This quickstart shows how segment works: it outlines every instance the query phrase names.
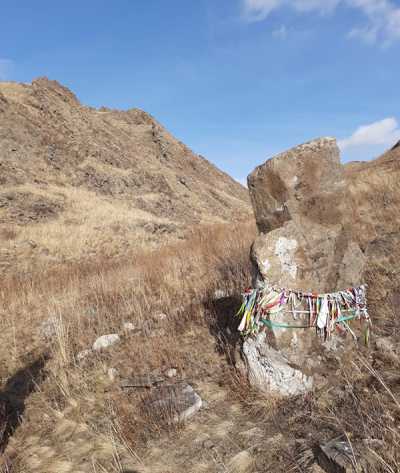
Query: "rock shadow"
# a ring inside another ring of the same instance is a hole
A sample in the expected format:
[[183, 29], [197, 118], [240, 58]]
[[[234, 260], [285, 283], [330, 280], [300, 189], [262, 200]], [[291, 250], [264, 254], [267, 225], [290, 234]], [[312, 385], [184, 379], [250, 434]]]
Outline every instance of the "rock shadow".
[[241, 338], [238, 329], [240, 318], [236, 315], [242, 303], [242, 299], [240, 295], [207, 300], [204, 304], [208, 315], [209, 330], [216, 340], [216, 348], [219, 353], [225, 355], [229, 364], [235, 365], [238, 355], [238, 350]]
[[32, 362], [19, 370], [7, 380], [6, 384], [0, 392], [0, 453], [4, 452], [10, 437], [20, 424], [22, 416], [25, 410], [25, 401], [36, 389], [39, 384], [43, 382], [46, 376], [44, 368], [48, 358], [48, 354], [42, 354]]

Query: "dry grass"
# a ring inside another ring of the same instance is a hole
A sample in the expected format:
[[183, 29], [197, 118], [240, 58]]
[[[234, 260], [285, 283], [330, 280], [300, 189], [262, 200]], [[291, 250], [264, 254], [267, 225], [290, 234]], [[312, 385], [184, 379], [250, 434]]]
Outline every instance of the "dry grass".
[[[340, 362], [333, 356], [327, 367], [329, 382], [318, 384], [312, 395], [284, 400], [262, 396], [252, 390], [229, 366], [236, 352], [218, 329], [218, 321], [228, 320], [234, 310], [240, 290], [249, 283], [250, 271], [248, 253], [255, 231], [253, 223], [240, 222], [236, 224], [197, 228], [186, 241], [150, 252], [132, 253], [123, 260], [99, 258], [91, 262], [59, 265], [41, 275], [11, 277], [2, 283], [0, 294], [1, 326], [0, 342], [3, 389], [16, 394], [10, 387], [10, 379], [24, 380], [27, 365], [35, 361], [41, 367], [35, 376], [36, 384], [25, 390], [25, 408], [19, 411], [24, 420], [9, 440], [3, 470], [10, 473], [125, 472], [241, 471], [302, 472], [312, 471], [315, 448], [321, 442], [342, 435], [350, 441], [358, 463], [367, 473], [398, 472], [400, 467], [399, 442], [400, 409], [399, 346], [390, 354], [374, 349], [364, 349]], [[176, 368], [180, 379], [191, 383], [210, 404], [209, 410], [187, 426], [173, 426], [147, 409], [143, 403], [148, 391], [119, 389], [109, 378], [108, 369], [115, 368], [121, 377], [152, 372], [161, 373], [172, 367]], [[96, 337], [107, 333], [120, 333], [121, 341], [110, 348], [79, 361], [77, 354], [91, 346]], [[391, 318], [389, 332], [387, 321], [379, 321], [375, 331], [392, 334], [398, 332], [398, 320]], [[199, 453], [198, 444], [210, 438], [222, 445]], [[218, 302], [214, 296], [216, 289], [230, 296]], [[124, 331], [124, 322], [135, 324], [137, 331]], [[43, 326], [49, 330], [49, 337], [43, 336]], [[159, 313], [167, 314], [164, 321], [158, 317]]]
[[[32, 390], [23, 413], [25, 421], [13, 437], [7, 450], [14, 471], [55, 471], [54, 464], [41, 461], [40, 455], [33, 463], [19, 447], [25, 442], [31, 443], [32, 449], [46, 446], [55, 461], [67, 462], [58, 471], [74, 471], [84, 460], [77, 445], [81, 442], [91, 445], [90, 456], [103, 468], [111, 468], [115, 454], [105, 455], [93, 438], [114, 439], [120, 462], [138, 461], [131, 451], [162, 428], [155, 422], [151, 423], [141, 407], [141, 396], [136, 393], [130, 395], [111, 387], [107, 372], [110, 367], [118, 368], [119, 374], [144, 373], [176, 366], [182, 378], [203, 379], [207, 372], [214, 373], [219, 367], [219, 356], [215, 349], [215, 339], [209, 335], [213, 323], [207, 310], [217, 289], [228, 295], [237, 294], [243, 286], [249, 283], [249, 247], [256, 229], [251, 221], [228, 225], [197, 228], [185, 242], [166, 246], [156, 251], [129, 255], [123, 260], [100, 259], [83, 264], [66, 264], [55, 267], [41, 275], [21, 276], [16, 275], [3, 282], [0, 290], [1, 322], [1, 378], [7, 381], [25, 368], [27, 363], [46, 354], [49, 358], [44, 369], [45, 380]], [[91, 346], [97, 337], [109, 333], [120, 333], [120, 343], [106, 351], [93, 354], [81, 362], [76, 355]], [[63, 450], [65, 438], [49, 433], [64, 427], [79, 434], [67, 437], [71, 447]], [[141, 329], [137, 333], [124, 331], [123, 325], [127, 321]], [[159, 313], [167, 314], [166, 321], [159, 321]]]

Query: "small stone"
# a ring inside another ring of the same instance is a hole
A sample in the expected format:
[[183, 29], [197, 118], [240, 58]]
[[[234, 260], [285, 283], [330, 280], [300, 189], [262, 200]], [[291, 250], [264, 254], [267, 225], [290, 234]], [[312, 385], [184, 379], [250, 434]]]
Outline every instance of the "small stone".
[[97, 338], [93, 345], [93, 350], [97, 350], [96, 351], [107, 348], [120, 341], [120, 338], [118, 334], [107, 334]]
[[177, 369], [173, 368], [168, 369], [165, 373], [165, 374], [168, 378], [172, 378], [177, 376]]
[[107, 372], [109, 378], [111, 382], [114, 382], [118, 376], [118, 370], [114, 368], [109, 368]]
[[319, 450], [317, 453], [317, 459], [320, 466], [326, 471], [338, 472], [343, 472], [343, 473], [352, 471], [356, 463], [353, 457], [353, 451], [347, 440], [338, 438], [340, 439], [334, 439], [324, 444], [319, 446]]
[[80, 352], [76, 355], [77, 360], [80, 361], [84, 359], [89, 356], [92, 352], [92, 350], [90, 349], [86, 349]]
[[126, 331], [132, 331], [136, 329], [136, 327], [133, 323], [129, 322], [125, 322], [123, 325], [123, 329]]

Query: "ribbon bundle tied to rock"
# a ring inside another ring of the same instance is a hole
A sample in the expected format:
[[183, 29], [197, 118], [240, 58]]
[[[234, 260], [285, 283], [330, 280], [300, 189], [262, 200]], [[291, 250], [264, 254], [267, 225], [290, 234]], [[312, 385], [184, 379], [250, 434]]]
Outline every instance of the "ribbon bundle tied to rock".
[[[264, 327], [272, 329], [300, 329], [315, 328], [318, 334], [328, 340], [332, 334], [336, 330], [342, 333], [349, 332], [356, 341], [357, 337], [350, 326], [350, 322], [357, 319], [364, 328], [364, 341], [368, 345], [369, 335], [369, 330], [371, 323], [367, 308], [366, 285], [332, 293], [320, 294], [275, 288], [265, 283], [264, 285], [256, 289], [247, 289], [243, 295], [243, 303], [237, 315], [242, 317], [238, 330], [246, 336], [257, 333]], [[275, 318], [280, 314], [290, 312], [293, 317], [293, 324], [278, 323]]]

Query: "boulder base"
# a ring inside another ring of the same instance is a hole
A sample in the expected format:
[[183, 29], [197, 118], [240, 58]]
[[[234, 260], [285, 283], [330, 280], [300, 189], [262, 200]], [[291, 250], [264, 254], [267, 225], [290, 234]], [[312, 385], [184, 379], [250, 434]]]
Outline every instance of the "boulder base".
[[267, 342], [265, 332], [261, 332], [256, 337], [246, 339], [243, 344], [243, 351], [248, 379], [251, 385], [267, 393], [275, 393], [283, 397], [304, 394], [311, 390], [313, 386], [313, 379], [300, 371], [289, 364], [289, 360], [281, 353], [270, 346]]

